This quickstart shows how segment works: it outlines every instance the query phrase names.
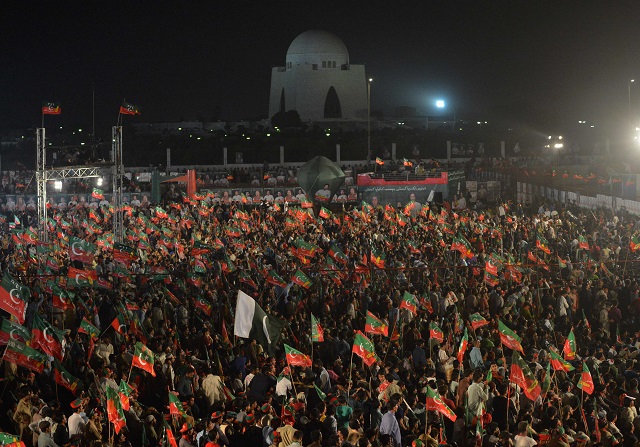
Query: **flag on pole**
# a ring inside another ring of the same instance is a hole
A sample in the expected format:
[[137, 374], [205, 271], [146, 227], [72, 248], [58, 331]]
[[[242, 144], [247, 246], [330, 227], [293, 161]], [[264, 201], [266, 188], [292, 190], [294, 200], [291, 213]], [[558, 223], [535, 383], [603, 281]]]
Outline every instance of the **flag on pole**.
[[551, 362], [547, 363], [547, 366], [545, 374], [542, 385], [542, 392], [546, 395], [548, 392], [551, 386], [551, 371], [550, 373]]
[[286, 355], [286, 360], [289, 365], [293, 366], [297, 366], [308, 367], [312, 366], [312, 362], [310, 357], [297, 350], [286, 344], [284, 344], [285, 351]]
[[61, 108], [59, 103], [55, 102], [46, 102], [46, 101], [42, 103], [42, 114], [45, 115], [60, 115], [61, 113]]
[[587, 239], [583, 235], [579, 235], [578, 240], [579, 242], [578, 247], [582, 249], [589, 250], [589, 245]]
[[27, 343], [31, 338], [31, 332], [26, 328], [18, 323], [11, 320], [7, 318], [3, 318], [2, 322], [0, 326], [0, 345], [4, 345], [8, 344], [9, 340], [12, 339], [22, 343]]
[[75, 395], [81, 382], [76, 378], [69, 373], [58, 360], [54, 360], [53, 365], [54, 380], [57, 384], [62, 386], [70, 391]]
[[371, 252], [370, 259], [373, 264], [377, 267], [381, 269], [385, 269], [385, 263], [386, 255], [383, 251], [379, 250], [374, 247], [372, 247]]
[[523, 349], [521, 343], [521, 338], [513, 331], [505, 325], [499, 319], [499, 327], [500, 337], [501, 343], [510, 349], [523, 353]]
[[465, 352], [468, 347], [468, 332], [467, 328], [465, 328], [463, 337], [462, 338], [460, 344], [459, 350], [457, 356], [457, 358], [461, 366], [462, 366], [464, 356]]
[[107, 413], [109, 421], [114, 425], [115, 433], [118, 434], [122, 428], [126, 426], [126, 422], [124, 413], [121, 404], [120, 399], [117, 393], [114, 389], [110, 387], [106, 387], [107, 409]]
[[137, 106], [127, 102], [122, 101], [124, 102], [121, 104], [119, 113], [123, 115], [140, 115], [141, 113], [141, 108]]
[[95, 245], [78, 238], [70, 236], [69, 241], [69, 252], [68, 252], [70, 260], [77, 260], [83, 263], [87, 264], [91, 264], [93, 261], [95, 252], [97, 247]]
[[134, 355], [132, 361], [132, 366], [135, 366], [149, 373], [155, 377], [156, 374], [154, 370], [154, 355], [152, 351], [147, 347], [138, 341], [135, 346], [135, 350]]
[[379, 166], [383, 166], [385, 163], [381, 158], [377, 157], [376, 158], [376, 164], [381, 165]]
[[310, 288], [312, 284], [312, 282], [299, 268], [291, 279], [292, 282], [306, 289]]
[[569, 333], [565, 342], [563, 349], [563, 355], [566, 360], [574, 360], [576, 357], [576, 342], [574, 333], [572, 328]]
[[436, 339], [437, 340], [441, 343], [443, 343], [444, 339], [444, 334], [441, 328], [437, 325], [435, 321], [431, 321], [429, 326], [429, 330], [430, 338]]
[[426, 391], [426, 409], [430, 411], [435, 411], [441, 414], [449, 419], [453, 422], [456, 422], [457, 417], [453, 411], [442, 399], [438, 392], [434, 390], [429, 386], [427, 384]]
[[170, 391], [169, 394], [169, 409], [171, 415], [179, 417], [185, 414], [182, 404], [180, 400], [174, 393]]
[[409, 310], [412, 314], [417, 314], [417, 306], [418, 304], [415, 295], [409, 293], [409, 292], [405, 291], [401, 302], [399, 308], [401, 309], [405, 309]]
[[118, 393], [123, 411], [129, 411], [130, 407], [130, 400], [129, 398], [133, 390], [131, 386], [126, 382], [122, 378], [119, 385]]
[[640, 248], [640, 235], [637, 234], [633, 236], [630, 241], [630, 249], [633, 253], [634, 252]]
[[57, 329], [52, 326], [46, 321], [42, 319], [38, 313], [35, 313], [33, 321], [31, 346], [61, 361], [64, 356], [63, 348], [64, 332]]
[[474, 331], [484, 326], [489, 324], [489, 323], [482, 315], [478, 313], [475, 313], [471, 315], [470, 314], [469, 319], [472, 327]]
[[92, 198], [99, 200], [104, 200], [104, 193], [102, 189], [97, 188], [93, 188], [92, 194]]
[[577, 385], [581, 390], [590, 395], [594, 392], [594, 383], [590, 372], [586, 363], [583, 361], [582, 368], [582, 372], [579, 381]]
[[549, 352], [550, 356], [550, 364], [552, 365], [553, 369], [557, 371], [561, 370], [566, 372], [574, 370], [574, 367], [568, 362], [564, 359], [554, 350], [550, 348]]
[[311, 314], [311, 326], [312, 342], [324, 342], [324, 335], [323, 330], [319, 322], [313, 314]]
[[521, 388], [527, 397], [531, 400], [535, 402], [541, 392], [541, 388], [535, 376], [517, 351], [513, 350], [510, 380]]
[[287, 287], [287, 284], [273, 269], [268, 272], [266, 279], [266, 282], [275, 286], [278, 286], [284, 289], [285, 288]]
[[39, 373], [43, 372], [45, 363], [48, 359], [45, 355], [33, 348], [13, 339], [9, 339], [4, 356], [4, 360], [11, 363], [15, 363], [26, 368], [30, 369]]
[[275, 355], [275, 347], [280, 340], [281, 332], [284, 326], [284, 322], [277, 318], [268, 314], [258, 305], [254, 299], [242, 291], [238, 291], [235, 315], [234, 335], [244, 338], [251, 338], [257, 340], [260, 345], [267, 351], [269, 355]]
[[388, 337], [388, 332], [389, 330], [388, 325], [381, 320], [377, 318], [374, 314], [367, 310], [367, 313], [364, 333], [384, 335], [386, 337]]
[[0, 308], [17, 318], [19, 324], [24, 324], [27, 306], [26, 304], [29, 294], [29, 289], [21, 284], [6, 272], [5, 271], [0, 287]]
[[374, 345], [361, 331], [357, 330], [352, 349], [352, 352], [359, 356], [367, 366], [371, 366], [377, 359], [375, 351]]

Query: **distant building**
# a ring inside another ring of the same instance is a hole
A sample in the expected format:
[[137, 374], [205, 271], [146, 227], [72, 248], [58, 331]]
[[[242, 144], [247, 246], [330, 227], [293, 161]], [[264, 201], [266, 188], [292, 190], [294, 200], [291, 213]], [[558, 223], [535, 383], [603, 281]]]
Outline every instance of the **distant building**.
[[272, 67], [269, 112], [269, 119], [278, 112], [297, 110], [303, 123], [309, 121], [367, 119], [367, 89], [364, 65], [352, 65], [349, 61], [349, 54], [345, 45], [340, 38], [326, 31], [310, 30], [298, 35], [290, 45], [287, 52], [285, 66]]

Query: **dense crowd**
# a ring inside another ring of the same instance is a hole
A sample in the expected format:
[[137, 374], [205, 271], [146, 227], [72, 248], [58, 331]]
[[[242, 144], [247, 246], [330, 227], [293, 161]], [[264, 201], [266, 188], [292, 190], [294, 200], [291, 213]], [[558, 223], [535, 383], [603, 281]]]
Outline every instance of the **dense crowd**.
[[[637, 223], [633, 216], [544, 206], [527, 209], [513, 202], [471, 211], [461, 206], [407, 203], [400, 208], [363, 203], [351, 209], [308, 208], [215, 203], [209, 196], [147, 208], [124, 207], [124, 244], [113, 242], [110, 206], [51, 209], [48, 223], [51, 242], [38, 241], [34, 230], [9, 216], [1, 234], [3, 279], [0, 300], [5, 317], [0, 332], [5, 344], [0, 443], [22, 442], [27, 446], [99, 445], [134, 446], [380, 446], [467, 445], [530, 447], [534, 445], [637, 445], [640, 422], [637, 412], [640, 343], [637, 335], [640, 312], [635, 251]], [[263, 312], [265, 337], [242, 338], [234, 335], [239, 290], [249, 295]], [[277, 332], [268, 332], [267, 321], [279, 322]]]

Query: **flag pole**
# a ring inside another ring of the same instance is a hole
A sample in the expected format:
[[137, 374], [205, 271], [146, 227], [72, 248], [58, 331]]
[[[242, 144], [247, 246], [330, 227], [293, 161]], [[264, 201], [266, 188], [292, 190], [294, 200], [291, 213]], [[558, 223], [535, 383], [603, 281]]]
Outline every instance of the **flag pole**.
[[349, 396], [350, 389], [352, 384], [352, 379], [353, 359], [353, 349], [352, 349], [350, 361], [349, 370], [349, 380], [347, 392], [347, 396]]

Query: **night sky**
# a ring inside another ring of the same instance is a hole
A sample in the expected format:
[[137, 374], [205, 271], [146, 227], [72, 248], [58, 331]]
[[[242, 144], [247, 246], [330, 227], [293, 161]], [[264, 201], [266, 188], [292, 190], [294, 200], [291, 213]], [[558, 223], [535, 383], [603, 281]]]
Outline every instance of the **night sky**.
[[116, 2], [3, 2], [0, 8], [0, 64], [0, 128], [33, 126], [39, 123], [42, 100], [60, 101], [63, 111], [56, 124], [91, 124], [91, 85], [95, 77], [97, 127], [113, 126], [123, 97], [144, 109], [137, 121], [167, 121], [201, 119], [253, 119], [267, 115], [271, 66], [283, 65], [288, 45], [300, 33], [309, 29], [323, 29], [338, 35], [348, 47], [351, 64], [365, 64], [368, 75], [374, 78], [371, 108], [389, 113], [394, 106], [407, 105], [429, 114], [436, 98], [446, 99], [449, 111], [532, 126], [562, 127], [583, 119], [613, 129], [627, 119], [629, 78], [638, 77], [632, 96], [636, 113], [640, 117], [640, 1], [429, 2], [326, 2], [200, 2], [138, 1]]

